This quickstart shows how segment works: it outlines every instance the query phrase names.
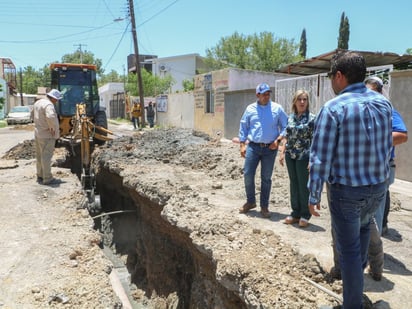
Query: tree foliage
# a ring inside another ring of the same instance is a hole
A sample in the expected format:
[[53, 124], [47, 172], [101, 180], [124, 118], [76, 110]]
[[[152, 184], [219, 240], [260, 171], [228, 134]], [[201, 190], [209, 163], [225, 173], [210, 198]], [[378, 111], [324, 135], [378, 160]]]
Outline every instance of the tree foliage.
[[283, 65], [301, 60], [301, 58], [297, 53], [298, 46], [292, 40], [288, 40], [284, 38], [275, 38], [274, 34], [269, 32], [263, 32], [258, 34], [248, 35], [244, 35], [236, 32], [230, 36], [221, 38], [216, 46], [206, 50], [206, 56], [205, 63], [213, 69], [220, 69], [230, 67], [234, 67], [244, 69], [266, 71], [274, 71]]
[[71, 53], [63, 55], [61, 63], [66, 63], [87, 64], [92, 64], [96, 65], [98, 74], [101, 75], [104, 73], [104, 69], [102, 67], [102, 60], [97, 58], [95, 58], [93, 53], [88, 51], [83, 51], [79, 49], [72, 53]]
[[[92, 64], [96, 65], [99, 78], [98, 79], [98, 85], [100, 86], [108, 82], [124, 82], [125, 78], [124, 75], [120, 75], [115, 71], [113, 70], [106, 75], [103, 73], [102, 64], [102, 60], [94, 57], [94, 54], [90, 52], [77, 50], [74, 53], [62, 55], [61, 61], [53, 61], [51, 62], [70, 63], [77, 63]], [[50, 87], [50, 73], [49, 64], [46, 64], [43, 68], [36, 70], [34, 67], [30, 66], [25, 67], [22, 71], [22, 76], [23, 80], [21, 84], [20, 79], [20, 75], [17, 76], [17, 84], [19, 88], [22, 83], [21, 93], [36, 94], [38, 90], [38, 87]]]
[[346, 51], [349, 47], [349, 42], [350, 28], [348, 19], [347, 15], [346, 17], [344, 11], [341, 16], [340, 26], [339, 29], [338, 48], [341, 49], [346, 49]]
[[[33, 66], [27, 66], [22, 70], [22, 74], [17, 74], [17, 84], [19, 88], [21, 84], [22, 86], [21, 93], [36, 94], [38, 90], [38, 87], [49, 87], [50, 83], [50, 70], [47, 65], [40, 69], [36, 70]], [[20, 80], [22, 76], [22, 81]]]
[[194, 80], [192, 80], [186, 79], [182, 81], [183, 91], [185, 92], [189, 91], [193, 91], [194, 89]]
[[[162, 78], [158, 76], [155, 76], [143, 68], [141, 71], [144, 93], [145, 96], [154, 96], [165, 93], [173, 84], [174, 82], [173, 78], [169, 74]], [[125, 88], [129, 95], [135, 96], [139, 96], [139, 93], [137, 85], [137, 74], [130, 73], [128, 76], [128, 80]]]
[[412, 48], [408, 48], [406, 51], [406, 54], [412, 55]]
[[301, 35], [299, 49], [299, 54], [302, 58], [306, 59], [307, 47], [306, 32], [305, 28], [304, 28]]
[[99, 79], [98, 82], [99, 87], [107, 83], [114, 82], [125, 82], [125, 77], [124, 75], [120, 75], [117, 71], [113, 70], [112, 70], [107, 74], [102, 74]]

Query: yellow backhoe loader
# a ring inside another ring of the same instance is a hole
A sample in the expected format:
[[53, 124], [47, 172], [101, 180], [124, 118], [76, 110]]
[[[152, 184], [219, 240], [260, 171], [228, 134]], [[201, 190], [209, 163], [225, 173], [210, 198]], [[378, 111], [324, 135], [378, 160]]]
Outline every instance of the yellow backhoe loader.
[[86, 194], [89, 211], [92, 208], [100, 207], [100, 200], [96, 192], [96, 185], [94, 172], [91, 163], [91, 154], [95, 144], [100, 145], [113, 138], [109, 136], [114, 134], [108, 129], [107, 119], [105, 110], [101, 107], [98, 92], [96, 74], [96, 66], [87, 64], [55, 63], [50, 64], [51, 74], [51, 88], [57, 89], [61, 92], [63, 97], [56, 105], [56, 109], [59, 116], [60, 128], [60, 138], [58, 143], [66, 147], [79, 162], [79, 170], [74, 170], [80, 177], [82, 187]]

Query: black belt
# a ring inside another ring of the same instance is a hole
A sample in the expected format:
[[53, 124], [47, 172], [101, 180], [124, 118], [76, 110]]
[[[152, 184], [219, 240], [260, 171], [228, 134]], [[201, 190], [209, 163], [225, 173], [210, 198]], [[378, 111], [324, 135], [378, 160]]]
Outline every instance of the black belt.
[[250, 141], [248, 142], [251, 144], [253, 144], [263, 148], [268, 147], [273, 143], [266, 143], [268, 144], [264, 143], [257, 143]]

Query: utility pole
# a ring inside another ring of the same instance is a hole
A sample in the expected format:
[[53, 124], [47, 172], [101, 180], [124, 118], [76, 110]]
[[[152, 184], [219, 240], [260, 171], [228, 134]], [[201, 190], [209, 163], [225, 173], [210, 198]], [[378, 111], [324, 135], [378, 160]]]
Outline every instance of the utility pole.
[[22, 106], [24, 105], [23, 94], [23, 77], [22, 70], [21, 67], [19, 71], [20, 81], [20, 102], [21, 100], [20, 105]]
[[82, 56], [83, 52], [82, 51], [82, 46], [88, 46], [85, 44], [74, 44], [76, 45], [72, 45], [76, 47], [77, 46], [80, 53], [80, 61], [81, 65], [83, 63]]
[[129, 0], [129, 5], [130, 15], [132, 27], [132, 34], [134, 43], [135, 59], [136, 70], [138, 85], [139, 97], [140, 101], [140, 105], [142, 113], [142, 117], [141, 122], [143, 128], [145, 125], [145, 112], [143, 86], [141, 71], [139, 57], [138, 43], [137, 40], [136, 27], [134, 11], [134, 7], [133, 0]]

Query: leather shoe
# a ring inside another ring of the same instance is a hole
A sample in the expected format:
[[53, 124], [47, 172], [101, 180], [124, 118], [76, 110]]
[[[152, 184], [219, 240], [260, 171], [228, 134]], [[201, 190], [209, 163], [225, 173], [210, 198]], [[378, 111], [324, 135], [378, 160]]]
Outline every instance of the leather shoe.
[[301, 218], [299, 221], [299, 227], [305, 228], [306, 227], [310, 224], [309, 223], [307, 219]]
[[268, 209], [266, 208], [261, 208], [261, 211], [260, 212], [263, 218], [270, 218], [271, 216], [271, 215]]
[[295, 218], [291, 216], [287, 216], [284, 221], [285, 224], [291, 224], [298, 223], [300, 219], [299, 218]]
[[249, 202], [245, 203], [239, 210], [239, 213], [244, 214], [248, 212], [250, 210], [256, 208], [256, 204], [254, 203], [247, 203]]

